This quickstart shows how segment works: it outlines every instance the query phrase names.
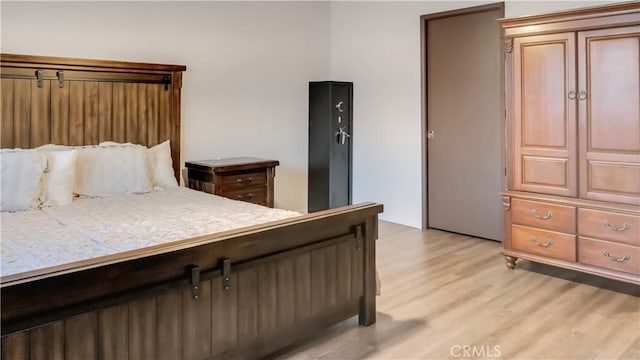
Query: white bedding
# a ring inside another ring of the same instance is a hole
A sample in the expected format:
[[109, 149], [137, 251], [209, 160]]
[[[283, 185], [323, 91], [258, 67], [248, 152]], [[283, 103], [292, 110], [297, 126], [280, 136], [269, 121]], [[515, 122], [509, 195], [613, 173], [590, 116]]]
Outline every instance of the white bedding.
[[220, 197], [180, 187], [151, 193], [125, 195], [106, 198], [81, 198], [68, 205], [15, 213], [2, 213], [0, 228], [2, 257], [0, 273], [5, 276], [97, 257], [189, 238], [297, 216], [299, 213], [278, 209], [273, 209]]

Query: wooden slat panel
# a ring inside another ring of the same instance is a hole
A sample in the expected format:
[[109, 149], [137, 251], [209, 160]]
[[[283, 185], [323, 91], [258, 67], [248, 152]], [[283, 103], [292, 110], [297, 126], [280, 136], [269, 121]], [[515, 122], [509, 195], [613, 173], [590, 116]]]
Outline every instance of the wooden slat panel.
[[214, 355], [219, 354], [238, 345], [238, 276], [233, 274], [230, 278], [229, 290], [223, 289], [222, 277], [216, 278], [212, 281], [212, 337], [213, 351]]
[[295, 310], [294, 306], [295, 302], [295, 295], [294, 291], [295, 287], [294, 272], [294, 262], [292, 258], [288, 258], [282, 260], [277, 263], [277, 287], [278, 309], [277, 308], [278, 327], [283, 328], [294, 323], [295, 319]]
[[364, 293], [363, 265], [364, 247], [364, 240], [360, 244], [360, 249], [356, 248], [355, 243], [353, 242], [346, 242], [350, 244], [351, 252], [351, 274], [350, 278], [351, 282], [351, 289], [350, 296], [352, 300], [358, 300]]
[[159, 90], [159, 125], [158, 142], [162, 142], [171, 139], [172, 130], [171, 123], [171, 91], [165, 91], [163, 88]]
[[320, 313], [325, 310], [326, 304], [327, 283], [326, 276], [326, 249], [322, 248], [314, 251], [311, 254], [311, 312], [313, 316]]
[[70, 101], [70, 89], [69, 82], [65, 83], [64, 87], [60, 88], [57, 82], [54, 81], [50, 88], [51, 96], [51, 143], [58, 144], [69, 144], [69, 123]]
[[84, 82], [78, 81], [72, 81], [65, 83], [65, 86], [69, 86], [69, 145], [84, 145]]
[[158, 359], [173, 360], [178, 360], [182, 359], [182, 323], [183, 319], [182, 312], [182, 290], [173, 290], [162, 294], [157, 297], [157, 355]]
[[98, 319], [98, 324], [99, 344], [98, 353], [100, 359], [111, 359], [115, 360], [128, 358], [128, 305], [121, 305], [105, 309], [99, 312]]
[[63, 360], [65, 355], [64, 348], [64, 321], [59, 321], [31, 330], [31, 360]]
[[99, 138], [98, 134], [99, 130], [98, 123], [99, 125], [99, 83], [95, 82], [85, 82], [84, 89], [84, 144], [96, 144], [99, 142]]
[[22, 331], [2, 338], [2, 347], [1, 351], [3, 360], [28, 360], [30, 356], [29, 348], [30, 342], [30, 335], [28, 331]]
[[42, 86], [38, 88], [38, 82], [32, 79], [31, 84], [31, 132], [30, 147], [36, 147], [50, 143], [50, 115], [51, 111], [50, 92], [50, 88], [51, 80], [42, 80]]
[[326, 248], [326, 305], [328, 308], [336, 306], [337, 277], [336, 275], [337, 253], [337, 245], [333, 245]]
[[100, 82], [98, 86], [98, 141], [100, 142], [112, 140], [112, 113], [113, 91], [113, 84], [109, 82]]
[[97, 358], [97, 316], [95, 312], [90, 312], [69, 318], [65, 322], [65, 333], [64, 337], [65, 343], [65, 359], [69, 360], [73, 359], [84, 360]]
[[147, 107], [147, 145], [152, 146], [158, 144], [159, 124], [160, 111], [159, 104], [159, 96], [160, 91], [163, 91], [163, 85], [152, 84], [148, 84], [147, 87], [146, 99]]
[[296, 257], [295, 260], [295, 318], [297, 322], [310, 316], [311, 312], [311, 274], [310, 270], [311, 262], [311, 257], [309, 252]]
[[211, 311], [212, 307], [211, 300], [211, 280], [200, 283], [200, 292], [197, 299], [192, 298], [192, 291], [190, 287], [183, 288], [183, 303], [183, 355], [184, 359], [203, 359], [212, 357], [211, 341], [212, 337], [211, 319]]
[[239, 316], [238, 325], [239, 341], [241, 345], [247, 344], [256, 339], [258, 335], [258, 294], [257, 273], [255, 269], [248, 269], [238, 273], [238, 286], [239, 290], [238, 297], [239, 308], [238, 310]]
[[126, 135], [125, 142], [132, 142], [134, 143], [138, 141], [138, 90], [139, 84], [131, 83], [125, 83], [125, 88], [126, 108], [125, 106]]
[[138, 89], [137, 93], [138, 101], [137, 111], [138, 131], [138, 135], [136, 141], [132, 141], [132, 142], [144, 145], [146, 146], [148, 144], [147, 135], [148, 130], [147, 121], [148, 113], [147, 115], [148, 108], [147, 99], [147, 90], [149, 86], [148, 84], [138, 84]]
[[126, 142], [126, 102], [125, 83], [113, 83], [112, 95], [113, 99], [112, 110], [112, 140], [118, 142]]
[[173, 72], [172, 78], [171, 105], [171, 149], [174, 172], [179, 180], [180, 169], [181, 165], [180, 156], [181, 142], [181, 126], [180, 122], [181, 116], [181, 96], [182, 72]]
[[0, 80], [1, 84], [1, 96], [2, 100], [0, 106], [2, 107], [0, 111], [1, 121], [0, 132], [1, 130], [0, 145], [1, 148], [14, 148], [14, 79], [3, 79]]
[[258, 312], [259, 334], [262, 335], [273, 334], [277, 329], [277, 267], [275, 263], [269, 263], [257, 269], [258, 273]]
[[156, 358], [156, 304], [155, 297], [148, 297], [129, 303], [129, 356], [133, 359], [149, 359]]
[[31, 112], [30, 108], [31, 104], [31, 80], [25, 79], [14, 79], [14, 146], [18, 148], [29, 148], [31, 136], [30, 118]]
[[351, 250], [349, 242], [344, 242], [337, 245], [337, 261], [336, 265], [337, 279], [337, 283], [336, 300], [338, 305], [348, 303], [350, 298], [351, 286]]

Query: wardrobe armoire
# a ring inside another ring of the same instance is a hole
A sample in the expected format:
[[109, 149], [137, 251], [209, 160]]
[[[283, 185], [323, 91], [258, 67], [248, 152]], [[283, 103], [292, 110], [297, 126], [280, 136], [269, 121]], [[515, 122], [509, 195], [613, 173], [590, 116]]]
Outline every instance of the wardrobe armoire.
[[584, 272], [640, 285], [640, 2], [635, 2], [556, 13], [500, 20], [505, 34], [507, 147], [507, 188], [503, 195], [505, 234], [503, 254], [508, 268], [513, 269], [519, 258]]

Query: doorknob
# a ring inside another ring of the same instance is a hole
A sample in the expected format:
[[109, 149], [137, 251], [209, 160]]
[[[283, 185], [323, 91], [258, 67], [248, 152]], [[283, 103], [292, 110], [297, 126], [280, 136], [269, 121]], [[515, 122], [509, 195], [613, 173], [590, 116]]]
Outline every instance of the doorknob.
[[434, 130], [428, 130], [427, 133], [427, 138], [429, 139], [433, 139], [435, 135], [435, 134]]
[[343, 111], [342, 106], [344, 102], [342, 101], [341, 101], [337, 103], [336, 107], [339, 112], [343, 112], [344, 110]]

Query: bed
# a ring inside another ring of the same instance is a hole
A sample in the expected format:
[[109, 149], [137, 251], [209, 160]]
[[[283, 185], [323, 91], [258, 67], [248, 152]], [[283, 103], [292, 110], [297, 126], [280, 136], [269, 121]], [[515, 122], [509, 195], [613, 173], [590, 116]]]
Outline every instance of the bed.
[[[377, 233], [377, 216], [382, 210], [381, 204], [365, 203], [307, 215], [287, 213], [264, 215], [260, 224], [247, 226], [241, 221], [209, 235], [205, 225], [195, 233], [179, 232], [169, 241], [160, 241], [154, 234], [139, 246], [126, 247], [127, 241], [112, 235], [99, 237], [102, 248], [93, 248], [95, 255], [75, 257], [70, 249], [68, 258], [47, 263], [48, 256], [38, 258], [38, 249], [30, 256], [20, 256], [21, 250], [14, 250], [13, 270], [3, 273], [1, 281], [2, 359], [176, 359], [255, 358], [271, 353], [343, 320], [358, 315], [360, 325], [368, 326], [376, 322], [375, 240]], [[170, 140], [174, 172], [180, 174], [180, 103], [183, 66], [2, 54], [1, 148], [32, 148], [51, 143], [75, 146], [97, 144], [104, 141], [130, 142], [151, 146]], [[51, 222], [70, 224], [85, 214], [104, 212], [95, 208], [105, 205], [92, 199], [83, 199], [73, 204], [76, 212], [53, 208], [39, 213]], [[180, 188], [151, 194], [151, 203], [172, 201], [170, 196], [193, 199], [195, 203], [207, 202], [198, 197], [210, 195]], [[14, 227], [7, 244], [20, 244], [21, 236], [28, 237], [37, 226], [3, 217], [3, 227]], [[139, 203], [138, 214], [143, 215], [152, 208], [128, 197], [111, 199], [107, 207], [114, 207], [124, 213], [131, 211], [132, 203]], [[181, 217], [178, 210], [171, 208], [163, 222]], [[144, 234], [148, 229], [129, 224], [129, 233]], [[89, 226], [90, 222], [77, 220], [75, 226]], [[115, 224], [125, 224], [121, 219], [114, 217]]]

